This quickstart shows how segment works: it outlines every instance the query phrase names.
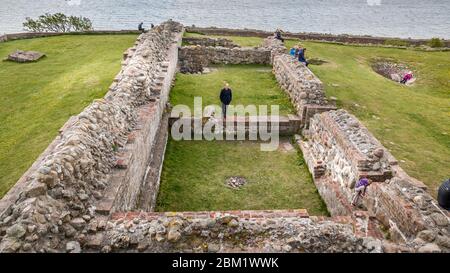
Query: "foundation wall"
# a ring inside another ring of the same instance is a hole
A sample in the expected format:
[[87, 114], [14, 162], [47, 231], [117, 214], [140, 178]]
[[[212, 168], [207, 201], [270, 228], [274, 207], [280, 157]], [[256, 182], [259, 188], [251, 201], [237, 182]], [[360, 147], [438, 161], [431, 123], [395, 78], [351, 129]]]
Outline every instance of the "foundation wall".
[[270, 51], [260, 48], [237, 48], [239, 47], [232, 48], [222, 47], [187, 46], [180, 48], [179, 56], [180, 72], [185, 73], [197, 73], [202, 72], [204, 68], [212, 64], [270, 64]]
[[138, 37], [134, 47], [128, 50], [124, 55], [123, 67], [103, 99], [96, 100], [77, 116], [72, 118], [61, 130], [60, 134], [30, 169], [0, 203], [0, 252], [43, 252], [64, 251], [83, 240], [87, 231], [97, 229], [97, 214], [106, 202], [110, 210], [133, 209], [138, 201], [140, 185], [145, 175], [146, 166], [150, 160], [151, 148], [161, 121], [176, 68], [178, 50], [184, 30], [181, 24], [169, 21]]

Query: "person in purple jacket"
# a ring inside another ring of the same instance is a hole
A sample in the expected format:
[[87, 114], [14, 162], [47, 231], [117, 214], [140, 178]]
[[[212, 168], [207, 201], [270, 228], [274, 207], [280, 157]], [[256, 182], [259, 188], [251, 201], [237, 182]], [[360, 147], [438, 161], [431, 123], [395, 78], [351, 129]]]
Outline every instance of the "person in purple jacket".
[[355, 189], [352, 199], [352, 203], [351, 201], [352, 206], [356, 206], [358, 202], [360, 197], [364, 197], [366, 193], [367, 188], [372, 182], [371, 180], [367, 179], [367, 177], [366, 176], [362, 176], [362, 177], [356, 184], [354, 189]]

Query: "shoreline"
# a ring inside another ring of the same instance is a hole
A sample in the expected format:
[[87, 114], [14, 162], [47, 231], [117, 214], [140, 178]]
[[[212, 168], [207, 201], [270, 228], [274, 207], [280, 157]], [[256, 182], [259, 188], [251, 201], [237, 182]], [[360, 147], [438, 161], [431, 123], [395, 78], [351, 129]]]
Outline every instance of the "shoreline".
[[[336, 34], [308, 32], [291, 32], [285, 31], [284, 36], [288, 39], [297, 39], [315, 41], [330, 42], [350, 44], [361, 44], [384, 45], [396, 45], [390, 43], [406, 43], [402, 46], [418, 46], [427, 45], [431, 39], [404, 38], [396, 37], [386, 37], [366, 35]], [[140, 34], [140, 31], [134, 30], [92, 30], [94, 31], [82, 32], [71, 32], [67, 33], [47, 32], [19, 32], [0, 35], [0, 43], [9, 41], [44, 37], [66, 35], [98, 35], [121, 34]], [[244, 28], [240, 29], [213, 27], [198, 27], [194, 25], [185, 27], [187, 32], [209, 35], [237, 36], [246, 37], [258, 37], [265, 38], [274, 34], [273, 32], [262, 30]], [[444, 45], [444, 48], [450, 48], [450, 39], [441, 39]]]

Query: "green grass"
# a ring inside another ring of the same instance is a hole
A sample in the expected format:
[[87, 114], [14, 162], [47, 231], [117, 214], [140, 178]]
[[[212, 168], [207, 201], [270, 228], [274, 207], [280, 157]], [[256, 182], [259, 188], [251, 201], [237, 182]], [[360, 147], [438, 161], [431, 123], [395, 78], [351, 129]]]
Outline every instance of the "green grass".
[[[299, 152], [295, 150], [289, 151], [261, 152], [259, 143], [247, 141], [178, 141], [170, 140], [167, 147], [157, 204], [157, 211], [177, 211], [228, 210], [287, 209], [306, 208], [311, 215], [327, 215], [327, 210], [314, 185], [307, 169]], [[225, 186], [225, 180], [231, 176], [241, 176], [247, 178], [247, 184], [239, 190], [231, 189]]]
[[21, 64], [10, 62], [0, 62], [0, 198], [7, 192], [45, 149], [57, 134], [58, 130], [71, 116], [79, 113], [96, 98], [103, 97], [114, 77], [120, 69], [122, 54], [125, 49], [131, 47], [137, 35], [77, 35], [32, 39], [0, 43], [0, 59], [4, 59], [7, 55], [17, 49], [26, 50], [34, 50], [46, 53], [47, 57], [35, 63]]
[[280, 114], [285, 115], [295, 112], [286, 94], [280, 89], [274, 76], [271, 72], [271, 67], [262, 65], [223, 65], [223, 66], [213, 66], [213, 72], [206, 74], [177, 74], [175, 85], [171, 92], [170, 97], [172, 105], [182, 104], [187, 105], [192, 109], [194, 104], [194, 97], [202, 97], [203, 101], [203, 107], [214, 104], [220, 104], [219, 95], [225, 81], [229, 83], [233, 91], [233, 105], [269, 105], [270, 112], [270, 105], [280, 105]]
[[[315, 42], [302, 42], [304, 46], [308, 48], [307, 57], [325, 59], [329, 64], [317, 66], [311, 65], [310, 69], [323, 81], [326, 87], [326, 95], [338, 98], [338, 105], [356, 115], [369, 129], [393, 154], [400, 161], [400, 165], [412, 176], [418, 178], [428, 185], [431, 193], [436, 195], [437, 189], [444, 179], [450, 177], [450, 52], [430, 52], [389, 48], [353, 46], [330, 44]], [[388, 58], [408, 64], [415, 72], [418, 79], [414, 85], [409, 87], [391, 81], [374, 72], [370, 66], [373, 58]], [[287, 47], [293, 46], [294, 41], [287, 41]]]
[[257, 47], [261, 45], [263, 41], [263, 39], [258, 37], [246, 37], [234, 36], [214, 35], [210, 35], [206, 36], [202, 34], [185, 32], [184, 37], [206, 37], [221, 38], [225, 38], [231, 40], [236, 44], [241, 46], [242, 47]]

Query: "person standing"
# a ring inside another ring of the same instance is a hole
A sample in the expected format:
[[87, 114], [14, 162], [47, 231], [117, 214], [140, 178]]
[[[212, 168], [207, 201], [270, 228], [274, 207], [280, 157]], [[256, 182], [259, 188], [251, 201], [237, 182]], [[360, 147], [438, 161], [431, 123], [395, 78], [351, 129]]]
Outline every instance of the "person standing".
[[364, 197], [366, 193], [367, 188], [372, 182], [364, 176], [356, 183], [354, 190], [354, 193], [352, 199], [351, 205], [356, 207], [359, 200], [360, 197]]
[[232, 100], [232, 91], [228, 83], [225, 83], [225, 85], [223, 89], [221, 90], [220, 95], [220, 100], [222, 104], [222, 110], [223, 118], [226, 119], [226, 115], [228, 106], [231, 102]]
[[284, 38], [282, 38], [282, 31], [281, 29], [277, 29], [275, 32], [275, 38], [281, 41], [282, 42], [284, 42]]

